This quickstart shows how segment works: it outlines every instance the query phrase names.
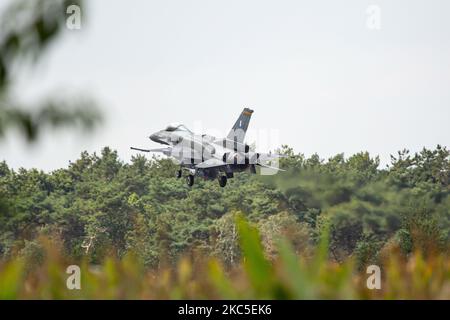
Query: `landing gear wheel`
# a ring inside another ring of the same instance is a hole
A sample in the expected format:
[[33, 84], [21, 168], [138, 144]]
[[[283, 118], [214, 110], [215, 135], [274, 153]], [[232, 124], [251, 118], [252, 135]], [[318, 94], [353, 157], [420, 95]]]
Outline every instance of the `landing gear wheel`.
[[194, 183], [194, 176], [192, 175], [188, 175], [186, 178], [186, 182], [189, 187], [191, 187]]
[[181, 178], [182, 174], [182, 170], [180, 170], [182, 169], [178, 170], [176, 176], [178, 179]]
[[227, 177], [225, 176], [220, 176], [219, 179], [219, 183], [220, 187], [225, 187], [227, 183]]

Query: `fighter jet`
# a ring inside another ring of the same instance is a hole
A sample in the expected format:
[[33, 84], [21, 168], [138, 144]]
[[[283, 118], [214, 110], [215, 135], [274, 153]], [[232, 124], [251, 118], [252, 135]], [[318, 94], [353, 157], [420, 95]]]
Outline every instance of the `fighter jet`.
[[185, 172], [187, 186], [192, 186], [196, 176], [208, 180], [218, 179], [219, 185], [224, 188], [227, 183], [227, 179], [233, 178], [236, 172], [249, 171], [254, 174], [256, 173], [256, 165], [270, 171], [275, 172], [282, 169], [268, 164], [280, 157], [280, 155], [254, 152], [244, 141], [251, 117], [254, 111], [245, 107], [227, 136], [223, 138], [216, 138], [212, 136], [204, 134], [195, 134], [182, 124], [170, 124], [163, 130], [154, 133], [149, 136], [151, 140], [160, 144], [166, 145], [166, 147], [153, 149], [146, 149], [131, 147], [131, 149], [143, 152], [150, 152], [161, 153], [167, 156], [174, 158], [180, 166], [176, 174], [177, 178], [181, 178]]

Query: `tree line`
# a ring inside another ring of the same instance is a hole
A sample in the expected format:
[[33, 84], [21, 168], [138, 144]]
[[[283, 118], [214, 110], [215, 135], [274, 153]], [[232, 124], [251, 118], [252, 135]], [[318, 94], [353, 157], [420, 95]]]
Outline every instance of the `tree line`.
[[98, 263], [107, 256], [123, 257], [127, 252], [134, 252], [147, 267], [154, 268], [175, 263], [183, 256], [193, 254], [218, 257], [225, 265], [232, 266], [240, 261], [241, 255], [235, 222], [238, 215], [242, 216], [259, 229], [266, 256], [270, 259], [277, 256], [277, 242], [282, 238], [290, 241], [297, 255], [308, 258], [314, 250], [324, 229], [328, 230], [330, 239], [329, 248], [330, 259], [340, 262], [349, 257], [355, 258], [361, 267], [377, 261], [386, 249], [396, 245], [405, 256], [417, 249], [427, 254], [435, 252], [448, 254], [450, 222], [450, 159], [448, 150], [438, 145], [434, 150], [423, 149], [420, 153], [410, 154], [406, 149], [391, 157], [391, 164], [380, 170], [379, 157], [372, 157], [365, 151], [346, 158], [342, 153], [323, 161], [317, 154], [307, 158], [285, 145], [278, 151], [288, 157], [280, 159], [280, 166], [288, 171], [272, 176], [261, 176], [244, 173], [237, 175], [225, 189], [208, 181], [202, 181], [190, 188], [174, 176], [178, 166], [169, 159], [151, 158], [136, 154], [128, 164], [120, 160], [117, 152], [106, 146], [99, 155], [85, 152], [67, 167], [47, 173], [37, 169], [10, 169], [5, 161], [0, 163], [0, 256], [4, 259], [20, 255], [37, 264], [44, 258], [39, 238], [45, 237], [61, 245], [64, 255], [76, 258], [87, 258], [93, 263]]

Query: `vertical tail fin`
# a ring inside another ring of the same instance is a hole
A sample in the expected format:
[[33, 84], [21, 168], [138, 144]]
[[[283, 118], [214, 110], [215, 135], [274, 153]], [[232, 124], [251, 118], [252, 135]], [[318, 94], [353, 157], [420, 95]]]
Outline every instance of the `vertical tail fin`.
[[245, 136], [251, 117], [253, 110], [252, 110], [248, 108], [244, 108], [244, 109], [237, 120], [229, 133], [226, 140], [230, 140], [239, 143], [243, 143]]

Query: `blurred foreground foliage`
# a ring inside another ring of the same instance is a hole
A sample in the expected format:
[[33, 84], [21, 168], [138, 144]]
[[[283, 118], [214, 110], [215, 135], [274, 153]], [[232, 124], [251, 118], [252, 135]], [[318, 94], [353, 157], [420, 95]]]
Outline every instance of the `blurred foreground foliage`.
[[258, 230], [239, 216], [236, 220], [242, 251], [242, 261], [231, 268], [225, 267], [219, 259], [193, 254], [182, 257], [174, 266], [165, 265], [155, 269], [146, 269], [137, 255], [129, 252], [121, 259], [106, 256], [99, 265], [91, 265], [86, 258], [76, 262], [81, 268], [81, 290], [70, 290], [65, 286], [68, 275], [64, 273], [68, 265], [75, 263], [72, 259], [61, 255], [61, 248], [56, 248], [54, 242], [46, 238], [40, 238], [41, 253], [46, 257], [40, 265], [29, 268], [29, 263], [35, 260], [29, 256], [11, 260], [0, 264], [0, 299], [26, 299], [30, 298], [51, 299], [384, 299], [450, 299], [450, 260], [448, 256], [434, 254], [425, 256], [417, 251], [407, 257], [401, 255], [398, 248], [391, 247], [381, 260], [382, 280], [380, 290], [367, 290], [366, 282], [369, 275], [355, 268], [355, 260], [350, 258], [341, 263], [330, 261], [327, 257], [328, 240], [327, 233], [323, 234], [316, 250], [310, 258], [299, 257], [287, 240], [280, 240], [277, 245], [279, 253], [275, 260], [268, 260], [261, 243]]
[[[0, 256], [2, 261], [0, 287], [12, 297], [49, 297], [200, 298], [233, 297], [242, 298], [449, 298], [450, 179], [449, 150], [438, 145], [434, 150], [423, 149], [420, 153], [412, 154], [405, 150], [400, 152], [385, 169], [379, 169], [379, 160], [364, 152], [346, 158], [341, 154], [324, 161], [316, 155], [307, 158], [284, 145], [279, 151], [287, 156], [279, 164], [288, 171], [272, 176], [260, 176], [244, 173], [236, 175], [224, 189], [215, 182], [198, 180], [191, 189], [174, 177], [177, 167], [171, 160], [134, 156], [130, 163], [123, 163], [116, 152], [107, 147], [98, 155], [85, 152], [67, 167], [47, 173], [34, 169], [13, 170], [4, 162], [0, 163]], [[65, 267], [74, 263], [83, 265], [83, 291], [69, 292], [59, 283], [66, 280]], [[383, 290], [365, 291], [366, 267], [372, 264], [382, 266]]]
[[[60, 93], [56, 96], [52, 93], [45, 99], [37, 103], [26, 103], [19, 101], [14, 93], [15, 85], [18, 80], [17, 74], [21, 74], [23, 70], [38, 62], [51, 45], [64, 31], [67, 16], [66, 11], [69, 5], [81, 5], [83, 1], [51, 0], [53, 1], [41, 0], [30, 1], [26, 0], [14, 0], [0, 15], [0, 140], [13, 128], [30, 142], [34, 142], [46, 127], [56, 128], [73, 126], [86, 130], [92, 129], [102, 119], [93, 100], [82, 94], [68, 96]], [[23, 87], [19, 96], [23, 95]]]

